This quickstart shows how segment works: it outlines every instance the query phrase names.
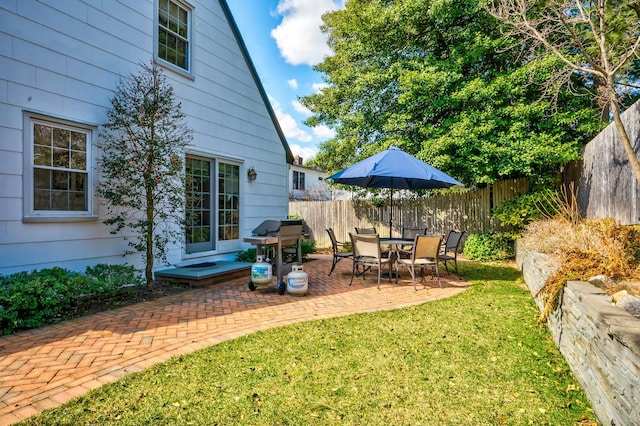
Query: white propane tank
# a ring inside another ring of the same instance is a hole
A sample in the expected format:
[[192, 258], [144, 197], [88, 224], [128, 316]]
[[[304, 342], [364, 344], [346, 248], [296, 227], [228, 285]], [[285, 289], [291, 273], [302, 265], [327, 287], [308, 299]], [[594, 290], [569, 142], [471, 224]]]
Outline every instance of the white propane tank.
[[264, 261], [264, 256], [258, 254], [256, 263], [252, 264], [251, 269], [251, 280], [254, 284], [259, 285], [265, 285], [270, 283], [272, 279], [272, 264]]
[[295, 264], [296, 265], [292, 265], [292, 270], [287, 276], [287, 290], [290, 294], [294, 295], [299, 296], [305, 295], [308, 289], [308, 277], [307, 273], [303, 271], [303, 266]]

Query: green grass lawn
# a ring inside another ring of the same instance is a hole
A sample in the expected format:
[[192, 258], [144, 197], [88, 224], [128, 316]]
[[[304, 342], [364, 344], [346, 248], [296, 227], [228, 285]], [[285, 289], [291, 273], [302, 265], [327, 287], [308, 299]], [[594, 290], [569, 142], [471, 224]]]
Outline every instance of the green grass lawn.
[[95, 390], [65, 405], [29, 419], [21, 424], [214, 425], [553, 425], [596, 424], [589, 404], [552, 341], [547, 329], [537, 327], [537, 309], [518, 271], [510, 266], [463, 262], [460, 273], [473, 284], [470, 289], [454, 297], [403, 309], [308, 322], [270, 330], [216, 345], [189, 355], [178, 357]]

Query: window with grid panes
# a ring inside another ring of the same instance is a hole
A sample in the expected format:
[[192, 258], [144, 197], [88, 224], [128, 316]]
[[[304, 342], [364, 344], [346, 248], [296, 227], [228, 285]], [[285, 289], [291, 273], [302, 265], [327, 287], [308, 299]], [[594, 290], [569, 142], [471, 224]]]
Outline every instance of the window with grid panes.
[[158, 29], [157, 52], [158, 58], [176, 66], [186, 71], [190, 71], [191, 10], [185, 3], [171, 0], [158, 0]]
[[26, 114], [26, 142], [25, 149], [26, 161], [25, 180], [25, 217], [86, 217], [92, 214], [92, 196], [90, 175], [91, 167], [91, 149], [93, 129], [64, 120], [48, 119], [37, 114], [30, 115]]
[[186, 236], [187, 252], [210, 250], [214, 248], [212, 237], [211, 217], [212, 209], [211, 176], [212, 162], [205, 159], [187, 157], [185, 163], [187, 185], [185, 210], [186, 214]]
[[239, 238], [239, 204], [240, 186], [239, 171], [240, 167], [237, 165], [223, 163], [219, 163], [218, 178], [218, 183], [219, 191], [218, 196], [219, 200], [218, 211], [219, 218], [218, 227], [218, 240], [233, 240]]
[[[226, 163], [218, 160], [188, 155], [186, 159], [186, 173], [187, 185], [185, 210], [186, 214], [186, 253], [194, 253], [219, 249], [219, 241], [239, 240], [240, 236], [239, 227], [240, 209], [239, 205], [240, 193], [239, 165]], [[217, 199], [217, 205], [213, 202]]]

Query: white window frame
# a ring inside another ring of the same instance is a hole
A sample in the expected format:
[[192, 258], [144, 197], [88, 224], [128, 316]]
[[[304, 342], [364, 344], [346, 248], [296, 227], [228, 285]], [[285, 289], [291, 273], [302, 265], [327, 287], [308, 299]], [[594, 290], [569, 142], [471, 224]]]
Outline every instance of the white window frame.
[[[224, 246], [229, 244], [234, 245], [236, 241], [240, 242], [242, 231], [240, 225], [242, 214], [243, 212], [241, 204], [242, 194], [241, 174], [242, 170], [242, 165], [235, 162], [224, 160], [218, 160], [216, 170], [216, 184], [218, 188], [220, 188], [221, 182], [221, 165], [224, 164], [232, 167], [236, 167], [238, 172], [237, 179], [237, 197], [235, 209], [228, 209], [222, 206], [219, 199], [224, 195], [218, 192], [217, 196], [216, 213], [218, 216], [216, 220], [218, 244]], [[218, 218], [223, 211], [228, 212], [237, 212], [237, 223], [232, 224], [238, 229], [238, 234], [237, 238], [223, 239], [220, 233], [221, 227], [229, 226], [226, 224], [221, 224]], [[229, 193], [225, 195], [235, 194], [233, 191]]]
[[294, 169], [293, 174], [293, 180], [292, 184], [294, 190], [305, 191], [306, 189], [306, 179], [305, 172], [301, 171], [295, 171]]
[[[95, 174], [94, 167], [94, 143], [97, 139], [97, 126], [85, 123], [80, 123], [65, 119], [34, 112], [25, 111], [23, 119], [23, 222], [54, 222], [77, 221], [97, 221], [94, 185]], [[49, 126], [81, 132], [87, 134], [86, 155], [86, 164], [87, 168], [86, 189], [87, 209], [82, 211], [56, 210], [34, 210], [34, 184], [33, 180], [34, 166], [34, 123], [39, 123]]]
[[[217, 160], [213, 158], [187, 154], [185, 157], [185, 167], [188, 160], [203, 161], [209, 163], [209, 186], [210, 202], [206, 207], [209, 211], [210, 216], [209, 223], [209, 233], [210, 241], [194, 243], [189, 243], [186, 233], [186, 229], [184, 230], [185, 252], [188, 255], [193, 255], [210, 252], [216, 252], [218, 238], [216, 233], [217, 229], [215, 225], [217, 221], [216, 217], [217, 213], [215, 200], [217, 196], [216, 174], [217, 170]], [[189, 221], [187, 216], [190, 210], [186, 203], [184, 207], [186, 225], [188, 225]], [[188, 196], [185, 196], [185, 201], [188, 201]]]
[[187, 59], [186, 63], [187, 69], [159, 57], [159, 44], [160, 38], [159, 34], [160, 28], [159, 14], [160, 0], [155, 0], [154, 5], [154, 60], [158, 63], [186, 77], [193, 79], [193, 73], [192, 69], [193, 65], [193, 24], [193, 15], [194, 7], [184, 0], [167, 0], [171, 3], [173, 3], [181, 8], [186, 10], [188, 14], [187, 21], [187, 35], [186, 39], [187, 45]]

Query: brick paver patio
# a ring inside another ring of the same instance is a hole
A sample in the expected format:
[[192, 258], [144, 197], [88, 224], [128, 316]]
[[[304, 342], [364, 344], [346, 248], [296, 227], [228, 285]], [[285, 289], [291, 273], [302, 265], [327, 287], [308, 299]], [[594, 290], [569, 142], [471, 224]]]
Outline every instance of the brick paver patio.
[[273, 287], [249, 291], [246, 277], [123, 308], [73, 320], [31, 331], [0, 337], [0, 425], [8, 425], [50, 408], [56, 407], [99, 386], [116, 380], [126, 374], [144, 369], [169, 358], [258, 331], [298, 322], [410, 306], [454, 295], [466, 289], [469, 284], [443, 272], [442, 289], [433, 281], [426, 279], [427, 290], [418, 285], [418, 291], [414, 291], [407, 271], [396, 285], [383, 279], [380, 290], [376, 288], [376, 274], [367, 274], [366, 280], [357, 277], [349, 287], [351, 264], [349, 260], [339, 263], [331, 276], [327, 276], [331, 263], [331, 256], [314, 255], [313, 260], [304, 264], [304, 270], [309, 276], [309, 287], [306, 296], [278, 295]]

